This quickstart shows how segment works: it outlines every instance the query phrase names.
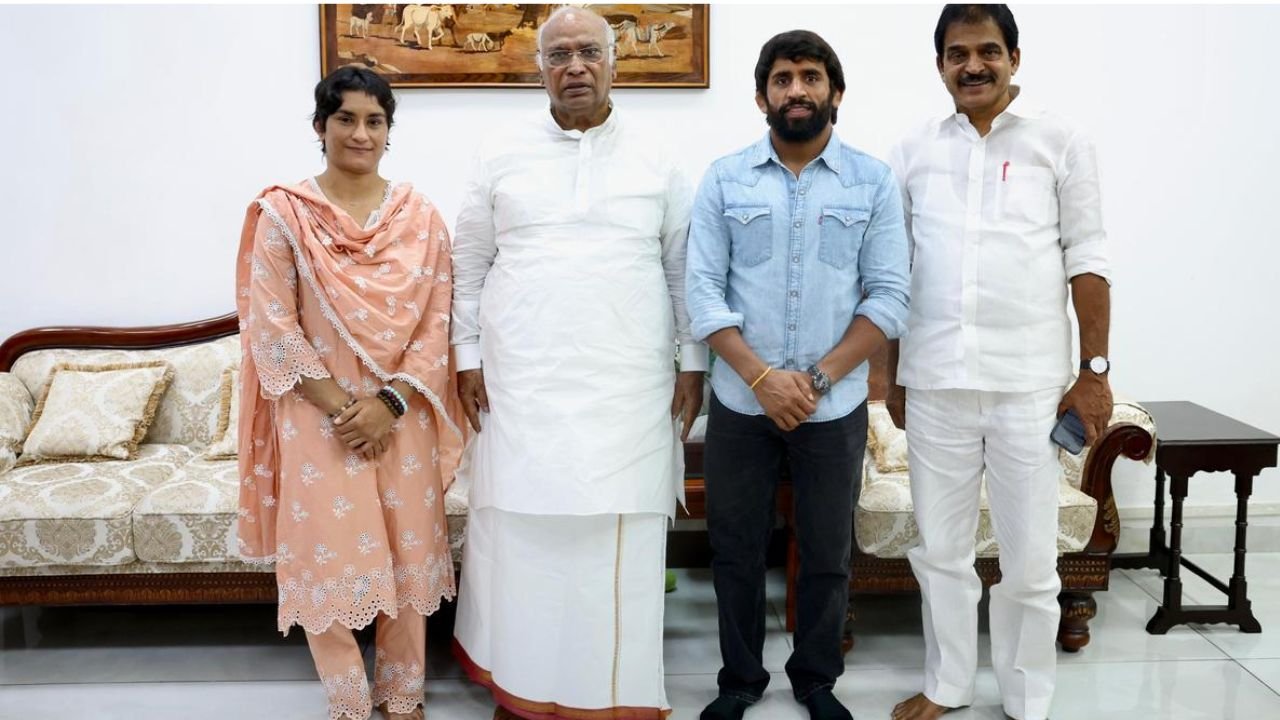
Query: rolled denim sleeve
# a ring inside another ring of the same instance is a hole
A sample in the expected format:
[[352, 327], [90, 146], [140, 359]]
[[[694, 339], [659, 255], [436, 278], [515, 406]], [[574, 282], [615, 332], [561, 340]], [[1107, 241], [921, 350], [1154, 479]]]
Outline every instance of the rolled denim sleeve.
[[686, 298], [693, 338], [702, 341], [715, 332], [728, 327], [743, 328], [744, 316], [730, 309], [725, 298], [730, 256], [730, 234], [724, 218], [724, 203], [717, 166], [712, 165], [705, 174], [695, 198], [688, 240], [688, 250], [686, 274]]
[[858, 262], [864, 297], [854, 314], [868, 317], [890, 340], [900, 338], [906, 331], [910, 290], [908, 245], [900, 190], [893, 172], [886, 167], [877, 189], [871, 217], [864, 239]]

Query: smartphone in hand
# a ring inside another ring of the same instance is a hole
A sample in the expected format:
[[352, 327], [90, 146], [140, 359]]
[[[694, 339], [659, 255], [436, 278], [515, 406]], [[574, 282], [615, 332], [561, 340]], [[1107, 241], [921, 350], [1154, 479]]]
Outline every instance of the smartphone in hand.
[[1051, 440], [1071, 454], [1078, 455], [1083, 450], [1085, 443], [1085, 430], [1082, 422], [1073, 409], [1068, 409], [1059, 419], [1052, 431], [1050, 436]]

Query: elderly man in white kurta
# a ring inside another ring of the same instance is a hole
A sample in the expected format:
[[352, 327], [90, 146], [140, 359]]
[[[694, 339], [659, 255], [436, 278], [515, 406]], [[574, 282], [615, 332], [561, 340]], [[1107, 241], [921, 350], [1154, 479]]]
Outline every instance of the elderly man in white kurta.
[[613, 36], [604, 20], [588, 11], [569, 7], [555, 12], [540, 30], [538, 58], [551, 109], [484, 142], [457, 222], [454, 255], [454, 345], [462, 400], [476, 434], [464, 458], [459, 481], [471, 483], [468, 537], [463, 559], [455, 650], [471, 679], [490, 688], [499, 706], [495, 718], [661, 718], [670, 710], [664, 694], [662, 660], [663, 577], [666, 529], [682, 485], [681, 426], [688, 427], [700, 406], [706, 348], [692, 341], [684, 301], [685, 242], [692, 199], [689, 185], [662, 147], [627, 123], [608, 99], [614, 68]]

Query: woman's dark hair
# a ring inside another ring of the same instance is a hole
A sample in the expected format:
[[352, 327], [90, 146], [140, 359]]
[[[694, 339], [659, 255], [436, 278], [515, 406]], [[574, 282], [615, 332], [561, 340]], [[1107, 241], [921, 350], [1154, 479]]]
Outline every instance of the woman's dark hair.
[[[757, 94], [765, 95], [769, 75], [775, 61], [780, 57], [793, 61], [808, 60], [823, 63], [833, 92], [844, 92], [846, 86], [841, 64], [835, 52], [824, 39], [815, 33], [805, 30], [794, 30], [779, 34], [767, 41], [761, 50], [755, 70], [755, 78]], [[831, 120], [835, 124], [837, 108], [832, 107]]]
[[943, 55], [943, 47], [946, 31], [953, 23], [980, 24], [989, 19], [993, 21], [1001, 31], [1006, 47], [1006, 51], [1011, 53], [1018, 48], [1018, 28], [1011, 10], [1005, 4], [948, 4], [944, 7], [937, 24], [934, 35], [935, 52], [939, 58]]
[[352, 91], [362, 92], [374, 98], [385, 112], [388, 129], [392, 126], [396, 105], [396, 101], [389, 84], [384, 78], [366, 67], [355, 65], [345, 65], [335, 70], [319, 82], [315, 88], [315, 110], [312, 117], [314, 127], [324, 128], [328, 118], [341, 108], [343, 93]]

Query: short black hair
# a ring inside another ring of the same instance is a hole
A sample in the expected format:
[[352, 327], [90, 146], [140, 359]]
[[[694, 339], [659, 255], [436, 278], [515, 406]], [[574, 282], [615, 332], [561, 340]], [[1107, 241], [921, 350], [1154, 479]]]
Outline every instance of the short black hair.
[[351, 91], [362, 92], [374, 98], [384, 111], [388, 128], [392, 127], [396, 101], [389, 84], [383, 77], [366, 67], [358, 65], [345, 65], [335, 70], [319, 82], [315, 88], [315, 110], [312, 117], [313, 125], [323, 129], [329, 117], [341, 109], [343, 93]]
[[[761, 95], [767, 95], [766, 88], [771, 69], [778, 58], [785, 58], [794, 62], [804, 59], [820, 62], [824, 65], [832, 91], [844, 93], [846, 87], [842, 66], [836, 53], [824, 39], [815, 33], [805, 30], [793, 30], [776, 35], [764, 44], [761, 49], [755, 71], [756, 91]], [[832, 107], [831, 122], [835, 124], [837, 108]]]
[[1006, 4], [946, 4], [943, 9], [934, 32], [934, 41], [937, 57], [941, 58], [944, 50], [943, 46], [947, 29], [954, 23], [973, 24], [980, 24], [989, 19], [996, 23], [1002, 34], [1006, 47], [1006, 51], [1010, 53], [1018, 49], [1018, 28], [1012, 12]]

